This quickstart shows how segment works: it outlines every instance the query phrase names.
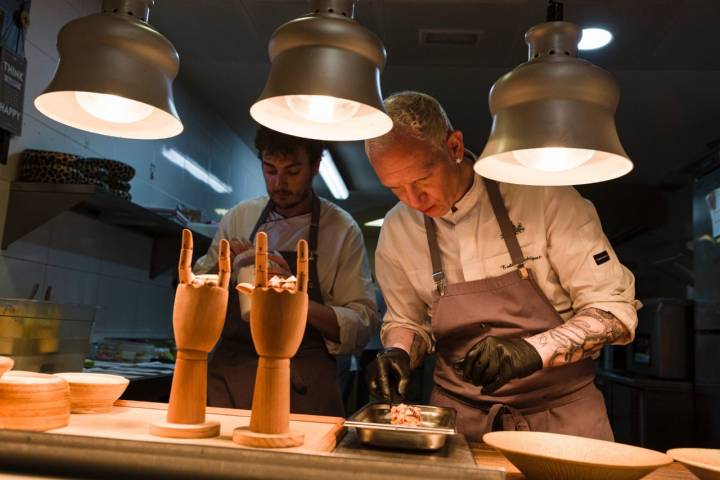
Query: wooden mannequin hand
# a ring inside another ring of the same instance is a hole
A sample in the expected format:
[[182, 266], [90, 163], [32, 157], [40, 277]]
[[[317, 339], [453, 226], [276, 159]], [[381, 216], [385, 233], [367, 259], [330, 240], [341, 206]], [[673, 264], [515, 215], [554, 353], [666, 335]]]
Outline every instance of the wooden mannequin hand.
[[230, 279], [230, 247], [228, 241], [224, 239], [220, 241], [220, 249], [218, 271], [219, 275], [193, 275], [191, 268], [193, 245], [192, 234], [186, 228], [183, 232], [182, 244], [178, 269], [180, 282], [176, 291], [173, 319], [173, 324], [176, 342], [179, 349], [195, 350], [209, 352], [218, 341], [224, 322], [228, 296], [228, 287]]

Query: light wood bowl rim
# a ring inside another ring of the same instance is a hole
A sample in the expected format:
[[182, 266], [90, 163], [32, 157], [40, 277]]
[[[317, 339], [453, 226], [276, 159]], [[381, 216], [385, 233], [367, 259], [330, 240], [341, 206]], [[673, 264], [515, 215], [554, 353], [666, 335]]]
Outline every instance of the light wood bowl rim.
[[[626, 444], [571, 435], [551, 433], [547, 432], [517, 431], [497, 431], [486, 433], [483, 437], [483, 442], [502, 452], [507, 452], [518, 455], [567, 464], [572, 464], [582, 466], [620, 470], [628, 470], [655, 469], [672, 463], [673, 459], [667, 454], [653, 450]], [[605, 447], [615, 448], [619, 446], [624, 449], [628, 449], [650, 453], [658, 458], [657, 462], [647, 463], [639, 463], [632, 465], [627, 465], [612, 463], [604, 463], [575, 459], [559, 457], [549, 455], [501, 445], [493, 441], [493, 437], [508, 437], [510, 436], [516, 436], [545, 437], [549, 440], [560, 437], [564, 439], [573, 438], [591, 442], [597, 442], [598, 446], [604, 445]], [[660, 462], [659, 459], [664, 457], [665, 461]]]
[[[54, 374], [54, 375], [67, 381], [71, 385], [83, 385], [96, 386], [100, 388], [104, 386], [111, 387], [109, 386], [129, 385], [129, 379], [120, 375], [112, 374], [84, 372], [59, 372]], [[92, 379], [103, 379], [108, 381], [92, 381]]]
[[720, 455], [720, 449], [702, 448], [676, 448], [667, 450], [667, 454], [675, 460], [681, 463], [705, 470], [717, 473], [720, 473], [720, 461], [715, 464], [700, 462], [696, 460], [690, 460], [683, 456], [684, 454], [691, 451], [696, 452], [716, 452]]
[[[33, 384], [36, 385], [67, 385], [68, 383], [65, 379], [49, 374], [34, 372], [15, 370], [11, 370], [4, 373], [0, 379], [0, 383], [7, 385]], [[11, 380], [17, 378], [35, 379], [33, 381], [23, 382], [16, 382]]]

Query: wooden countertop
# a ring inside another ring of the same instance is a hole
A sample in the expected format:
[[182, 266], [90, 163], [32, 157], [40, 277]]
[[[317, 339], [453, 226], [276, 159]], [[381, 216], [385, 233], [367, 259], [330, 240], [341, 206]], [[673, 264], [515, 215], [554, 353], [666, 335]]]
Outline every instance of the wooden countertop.
[[[521, 480], [525, 479], [524, 475], [499, 452], [486, 444], [478, 443], [470, 443], [470, 447], [476, 462], [480, 466], [501, 467], [506, 469], [508, 480]], [[645, 477], [644, 480], [694, 480], [697, 478], [678, 462], [672, 464], [658, 469]]]

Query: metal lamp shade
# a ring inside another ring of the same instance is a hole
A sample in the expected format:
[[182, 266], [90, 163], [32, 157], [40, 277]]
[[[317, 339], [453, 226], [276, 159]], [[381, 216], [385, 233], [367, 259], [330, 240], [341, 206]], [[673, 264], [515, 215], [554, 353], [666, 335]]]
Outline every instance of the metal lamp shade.
[[[35, 99], [34, 104], [41, 113], [61, 123], [83, 130], [111, 136], [138, 139], [155, 139], [171, 137], [182, 132], [183, 126], [176, 111], [173, 98], [172, 83], [179, 70], [179, 58], [176, 50], [170, 42], [146, 23], [133, 17], [111, 13], [101, 13], [73, 20], [62, 28], [58, 36], [59, 65], [51, 82], [45, 91]], [[91, 114], [79, 102], [77, 92], [112, 95], [144, 104], [135, 106], [149, 113], [142, 119], [122, 123], [107, 120]]]
[[[277, 29], [270, 40], [269, 53], [272, 64], [270, 75], [260, 97], [251, 107], [250, 114], [258, 122], [274, 130], [301, 137], [324, 140], [345, 141], [368, 139], [387, 133], [392, 127], [392, 121], [384, 109], [380, 87], [380, 72], [384, 68], [386, 57], [383, 45], [375, 35], [349, 17], [335, 13], [317, 12], [288, 22]], [[329, 116], [321, 120], [292, 107], [295, 101], [317, 106]], [[337, 117], [330, 111], [339, 107], [346, 115]]]
[[577, 58], [577, 46], [581, 33], [579, 27], [569, 22], [548, 22], [533, 27], [526, 35], [531, 59], [499, 79], [490, 91], [490, 110], [493, 117], [492, 129], [487, 143], [474, 168], [480, 175], [503, 182], [532, 185], [574, 185], [606, 181], [626, 174], [634, 168], [619, 140], [614, 121], [614, 116], [619, 100], [619, 88], [611, 74], [587, 61]]

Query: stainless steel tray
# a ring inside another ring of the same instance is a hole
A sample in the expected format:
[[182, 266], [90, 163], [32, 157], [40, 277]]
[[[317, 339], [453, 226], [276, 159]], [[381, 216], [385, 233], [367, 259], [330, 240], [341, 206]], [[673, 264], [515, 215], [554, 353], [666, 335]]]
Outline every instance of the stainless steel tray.
[[421, 405], [412, 405], [421, 408], [422, 423], [418, 426], [411, 426], [391, 425], [390, 420], [390, 405], [383, 403], [372, 403], [366, 405], [354, 414], [343, 423], [347, 427], [354, 427], [362, 443], [379, 447], [420, 450], [437, 450], [444, 446], [448, 435], [456, 435], [455, 424], [456, 414], [455, 409]]

